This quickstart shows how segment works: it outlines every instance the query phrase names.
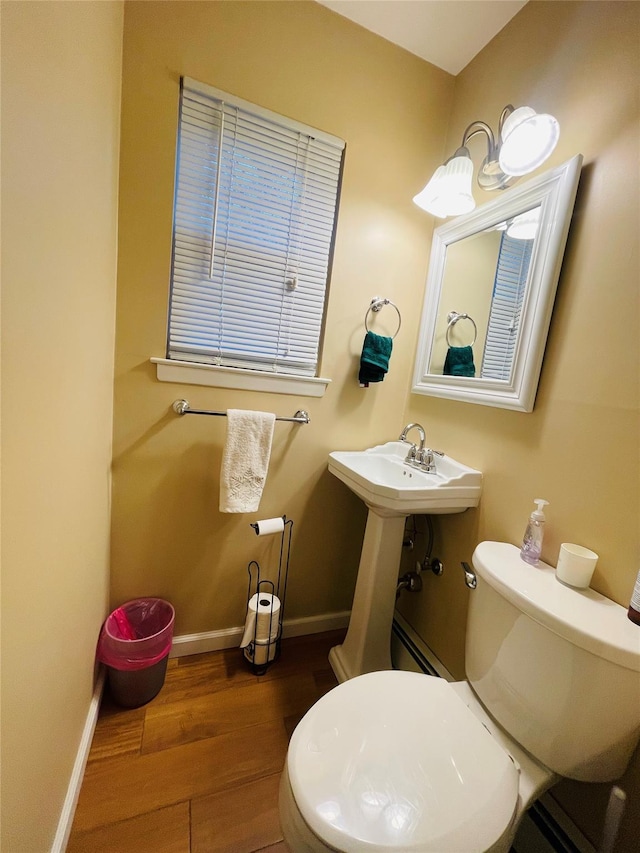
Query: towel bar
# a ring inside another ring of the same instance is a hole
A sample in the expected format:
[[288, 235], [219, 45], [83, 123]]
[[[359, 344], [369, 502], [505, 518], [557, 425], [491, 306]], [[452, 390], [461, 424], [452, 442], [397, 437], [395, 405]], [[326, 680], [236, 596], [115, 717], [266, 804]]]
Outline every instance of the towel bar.
[[[200, 410], [191, 408], [189, 402], [183, 399], [174, 401], [172, 408], [175, 413], [181, 416], [187, 414], [193, 414], [215, 416], [227, 416], [227, 411], [222, 411]], [[276, 421], [281, 421], [305, 424], [310, 423], [310, 416], [305, 410], [298, 410], [293, 417], [275, 417]]]

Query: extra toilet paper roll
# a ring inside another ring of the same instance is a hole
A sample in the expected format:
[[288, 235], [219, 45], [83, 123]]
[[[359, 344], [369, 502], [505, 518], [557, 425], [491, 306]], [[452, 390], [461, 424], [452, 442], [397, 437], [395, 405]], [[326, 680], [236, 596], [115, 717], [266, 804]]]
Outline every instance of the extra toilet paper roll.
[[241, 642], [239, 647], [244, 648], [254, 641], [259, 644], [264, 644], [275, 641], [278, 637], [281, 602], [275, 594], [258, 592], [251, 597], [248, 606], [244, 631]]
[[254, 643], [250, 643], [244, 650], [244, 655], [247, 660], [254, 665], [259, 666], [272, 662], [275, 657], [277, 649], [277, 644], [275, 640], [273, 642], [264, 644]]
[[258, 536], [269, 535], [277, 533], [282, 533], [284, 529], [284, 521], [283, 517], [272, 518], [260, 520], [252, 525], [254, 528]]

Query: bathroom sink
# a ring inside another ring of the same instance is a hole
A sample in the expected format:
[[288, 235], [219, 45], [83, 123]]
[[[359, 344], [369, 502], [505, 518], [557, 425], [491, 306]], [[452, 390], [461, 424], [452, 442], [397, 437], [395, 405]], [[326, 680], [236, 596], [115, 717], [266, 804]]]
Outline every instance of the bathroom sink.
[[428, 473], [408, 465], [404, 462], [410, 445], [401, 441], [394, 441], [362, 451], [334, 451], [329, 454], [328, 470], [344, 483], [369, 506], [403, 515], [418, 514], [442, 514], [457, 513], [478, 505], [482, 486], [482, 473], [460, 463], [448, 456], [435, 456], [436, 472]]
[[[457, 513], [478, 505], [482, 486], [482, 474], [445, 455], [435, 455], [435, 471], [431, 473], [406, 464], [405, 459], [412, 444], [398, 440], [362, 451], [335, 451], [329, 454], [328, 470], [350, 488], [369, 508], [348, 630], [343, 643], [330, 649], [329, 660], [339, 683], [367, 672], [391, 669], [390, 640], [406, 516], [413, 514], [436, 514]], [[424, 430], [419, 424], [412, 424], [403, 431], [417, 427], [423, 442]]]

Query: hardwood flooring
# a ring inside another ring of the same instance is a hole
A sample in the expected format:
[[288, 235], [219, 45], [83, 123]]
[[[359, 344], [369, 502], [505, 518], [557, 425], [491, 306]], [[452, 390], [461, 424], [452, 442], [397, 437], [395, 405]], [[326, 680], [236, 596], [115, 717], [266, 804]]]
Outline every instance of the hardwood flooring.
[[327, 660], [330, 647], [342, 641], [343, 631], [282, 640], [281, 656], [262, 677], [252, 674], [238, 648], [170, 660], [165, 683], [159, 695], [141, 709], [121, 709], [104, 695], [66, 853], [290, 853], [281, 833], [278, 816], [278, 785], [291, 733], [308, 708], [337, 683]]

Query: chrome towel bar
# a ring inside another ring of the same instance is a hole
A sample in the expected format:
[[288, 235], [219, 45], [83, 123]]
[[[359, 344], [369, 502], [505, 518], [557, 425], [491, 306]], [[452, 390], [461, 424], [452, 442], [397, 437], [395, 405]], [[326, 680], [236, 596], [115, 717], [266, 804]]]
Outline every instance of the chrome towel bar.
[[[192, 409], [188, 401], [183, 399], [174, 401], [172, 405], [174, 412], [179, 415], [192, 414], [214, 416], [227, 416], [227, 411], [216, 411]], [[276, 417], [276, 421], [280, 421], [304, 424], [310, 423], [310, 416], [305, 410], [298, 410], [293, 417]]]

